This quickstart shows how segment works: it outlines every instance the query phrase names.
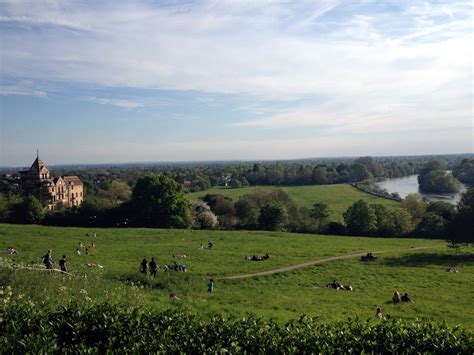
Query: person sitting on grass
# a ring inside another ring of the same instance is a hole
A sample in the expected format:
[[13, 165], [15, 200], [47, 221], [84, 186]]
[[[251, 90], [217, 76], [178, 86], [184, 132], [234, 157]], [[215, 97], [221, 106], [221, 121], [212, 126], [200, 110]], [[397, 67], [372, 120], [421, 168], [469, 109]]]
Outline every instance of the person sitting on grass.
[[383, 312], [381, 307], [377, 307], [376, 311], [376, 315], [375, 316], [379, 319], [383, 319], [384, 317]]
[[394, 304], [396, 304], [400, 303], [401, 299], [400, 294], [396, 289], [395, 291], [392, 298]]
[[59, 262], [60, 270], [63, 272], [68, 273], [67, 263], [67, 259], [66, 255], [63, 255], [61, 260]]
[[401, 297], [401, 301], [404, 302], [412, 302], [412, 301], [409, 296], [408, 293], [406, 293], [402, 296]]
[[173, 268], [175, 272], [178, 272], [179, 270], [179, 266], [175, 261]]
[[143, 259], [140, 265], [140, 272], [144, 274], [145, 276], [147, 272], [147, 262], [146, 258], [143, 258]]

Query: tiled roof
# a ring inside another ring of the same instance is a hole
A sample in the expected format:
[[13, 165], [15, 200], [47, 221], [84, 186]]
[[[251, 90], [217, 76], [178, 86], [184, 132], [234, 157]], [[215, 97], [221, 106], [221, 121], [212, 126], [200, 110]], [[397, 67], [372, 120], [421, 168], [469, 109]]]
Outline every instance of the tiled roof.
[[63, 178], [66, 184], [72, 183], [74, 185], [81, 185], [83, 184], [81, 180], [80, 180], [78, 176], [63, 176]]
[[45, 163], [38, 157], [37, 157], [30, 168], [30, 172], [32, 170], [39, 172], [45, 167]]

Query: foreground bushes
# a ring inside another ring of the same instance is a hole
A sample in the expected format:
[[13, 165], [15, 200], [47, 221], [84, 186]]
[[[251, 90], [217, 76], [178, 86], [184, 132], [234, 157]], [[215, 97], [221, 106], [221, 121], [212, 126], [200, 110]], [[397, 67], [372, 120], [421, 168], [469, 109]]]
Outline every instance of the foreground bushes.
[[181, 312], [168, 311], [159, 313], [107, 305], [98, 305], [85, 309], [73, 303], [52, 312], [26, 304], [7, 306], [0, 310], [0, 352], [5, 353], [49, 353], [78, 352], [101, 353], [108, 351], [116, 353], [130, 352], [139, 353], [155, 352], [176, 353], [182, 352], [193, 353], [236, 352], [263, 353], [319, 353], [364, 352], [387, 353], [399, 352], [408, 353], [418, 352], [441, 353], [471, 353], [474, 349], [472, 337], [463, 330], [425, 321], [412, 321], [389, 320], [374, 324], [352, 320], [330, 324], [319, 324], [311, 318], [304, 317], [283, 325], [251, 317], [243, 319], [225, 319], [217, 315], [207, 319]]

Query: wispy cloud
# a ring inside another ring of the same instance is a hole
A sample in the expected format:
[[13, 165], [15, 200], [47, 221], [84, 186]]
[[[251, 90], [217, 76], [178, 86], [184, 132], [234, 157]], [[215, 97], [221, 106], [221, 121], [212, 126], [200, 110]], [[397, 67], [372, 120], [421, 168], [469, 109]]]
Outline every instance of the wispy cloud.
[[14, 95], [27, 96], [46, 97], [47, 93], [44, 91], [36, 89], [34, 83], [28, 80], [23, 80], [13, 84], [5, 84], [0, 82], [0, 95], [6, 95], [4, 96]]
[[86, 100], [105, 105], [111, 105], [122, 108], [130, 109], [139, 108], [144, 106], [143, 104], [136, 101], [125, 99], [115, 99], [105, 98], [91, 97], [87, 97]]
[[[0, 93], [43, 96], [49, 91], [38, 83], [47, 82], [68, 88], [83, 85], [91, 90], [78, 95], [96, 103], [130, 109], [144, 108], [155, 110], [161, 98], [155, 92], [171, 92], [190, 93], [186, 99], [167, 104], [165, 118], [176, 114], [203, 118], [207, 112], [193, 113], [196, 105], [219, 108], [233, 102], [219, 100], [221, 96], [245, 97], [245, 102], [234, 101], [233, 112], [239, 111], [243, 114], [232, 122], [223, 119], [223, 126], [243, 135], [255, 130], [284, 132], [292, 127], [296, 139], [311, 129], [339, 141], [357, 142], [351, 135], [397, 134], [394, 140], [419, 138], [427, 148], [430, 137], [423, 138], [422, 131], [436, 131], [447, 142], [445, 133], [459, 128], [472, 133], [473, 62], [472, 31], [473, 5], [471, 1], [418, 1], [402, 2], [302, 1], [294, 2], [266, 1], [132, 2], [101, 1], [97, 2], [56, 1], [1, 1], [0, 6], [0, 29], [2, 33], [2, 74], [32, 83], [23, 87], [3, 86]], [[453, 139], [465, 139], [457, 146], [472, 146], [472, 135], [452, 135]], [[147, 97], [127, 93], [134, 90], [148, 93]], [[236, 140], [237, 148], [244, 149], [247, 142]], [[211, 152], [215, 148], [200, 142]], [[406, 132], [407, 128], [419, 133]], [[324, 99], [311, 101], [311, 97]]]

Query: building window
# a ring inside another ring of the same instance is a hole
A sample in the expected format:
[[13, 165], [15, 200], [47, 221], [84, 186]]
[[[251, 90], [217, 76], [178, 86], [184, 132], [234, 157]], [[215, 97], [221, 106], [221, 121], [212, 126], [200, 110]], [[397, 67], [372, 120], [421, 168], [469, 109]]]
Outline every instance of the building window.
[[73, 190], [74, 186], [75, 185], [71, 185], [71, 190]]

